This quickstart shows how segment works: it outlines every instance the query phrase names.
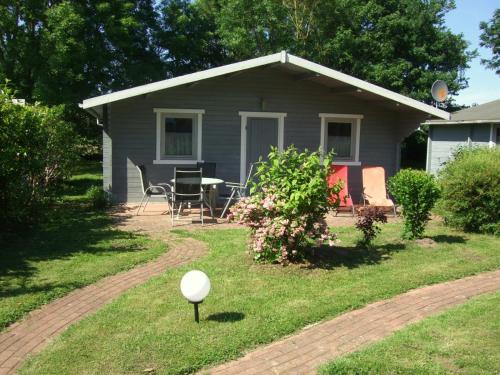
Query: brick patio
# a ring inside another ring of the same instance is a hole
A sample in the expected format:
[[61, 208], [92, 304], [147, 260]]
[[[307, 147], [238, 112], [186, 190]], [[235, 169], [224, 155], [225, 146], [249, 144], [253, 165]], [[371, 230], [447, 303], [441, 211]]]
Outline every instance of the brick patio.
[[237, 360], [223, 364], [217, 367], [201, 371], [201, 374], [227, 375], [232, 374], [316, 374], [317, 367], [331, 360], [361, 348], [385, 337], [407, 325], [460, 304], [477, 295], [500, 290], [500, 270], [413, 290], [390, 299], [377, 302], [369, 305], [364, 308], [347, 313], [336, 318], [304, 329], [298, 334], [257, 349]]
[[[138, 217], [136, 216], [137, 204], [129, 204], [120, 206], [114, 213], [118, 223], [118, 227], [125, 230], [133, 231], [137, 231], [155, 236], [161, 235], [172, 229], [167, 203], [150, 203], [146, 208], [145, 212], [141, 211]], [[175, 223], [174, 229], [192, 230], [201, 229], [214, 229], [235, 228], [242, 227], [237, 224], [231, 223], [227, 223], [227, 219], [220, 219], [221, 208], [216, 209], [216, 216], [215, 220], [205, 215], [205, 225], [191, 223], [189, 219], [199, 219], [199, 208], [194, 208], [191, 210], [186, 210], [186, 215], [183, 217], [184, 221]], [[340, 213], [336, 216], [331, 213], [326, 216], [326, 221], [328, 225], [333, 227], [344, 226], [354, 226], [356, 219], [349, 211]], [[401, 222], [401, 217], [393, 217], [392, 214], [388, 214], [388, 223]], [[208, 215], [207, 209], [205, 214]]]
[[80, 320], [101, 308], [123, 292], [140, 284], [170, 268], [176, 267], [190, 262], [206, 253], [207, 249], [204, 243], [191, 239], [176, 240], [170, 241], [171, 245], [169, 251], [155, 260], [130, 270], [103, 279], [94, 284], [76, 290], [61, 298], [56, 300], [29, 314], [27, 318], [8, 327], [6, 331], [0, 334], [0, 375], [13, 374], [27, 356], [40, 351], [56, 336], [66, 329], [70, 325]]

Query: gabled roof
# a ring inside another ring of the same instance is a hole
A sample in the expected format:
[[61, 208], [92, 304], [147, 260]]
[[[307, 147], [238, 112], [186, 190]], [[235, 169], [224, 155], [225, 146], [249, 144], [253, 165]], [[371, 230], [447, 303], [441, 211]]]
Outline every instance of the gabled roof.
[[258, 67], [275, 64], [280, 64], [299, 68], [353, 87], [363, 91], [368, 92], [443, 119], [449, 119], [449, 113], [421, 102], [346, 74], [340, 72], [312, 62], [290, 54], [283, 50], [282, 52], [210, 69], [169, 79], [164, 80], [91, 98], [84, 100], [80, 107], [86, 109], [121, 100], [158, 91], [167, 89], [229, 74]]
[[427, 121], [426, 124], [440, 125], [453, 124], [489, 123], [500, 123], [500, 99], [483, 104], [460, 110], [453, 113], [448, 121], [436, 120]]

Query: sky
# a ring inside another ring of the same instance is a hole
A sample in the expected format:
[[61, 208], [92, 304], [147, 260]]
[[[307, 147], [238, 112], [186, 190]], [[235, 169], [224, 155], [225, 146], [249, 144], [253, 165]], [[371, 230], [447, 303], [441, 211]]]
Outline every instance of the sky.
[[475, 104], [482, 104], [493, 100], [500, 99], [500, 77], [496, 75], [494, 71], [485, 67], [480, 62], [481, 58], [489, 59], [492, 55], [491, 49], [485, 48], [479, 46], [480, 36], [481, 32], [478, 24], [482, 21], [489, 21], [492, 17], [495, 9], [500, 7], [500, 0], [456, 0], [456, 8], [448, 13], [445, 18], [447, 26], [455, 33], [462, 33], [464, 37], [470, 44], [470, 49], [477, 49], [479, 56], [470, 63], [470, 68], [465, 71], [465, 75], [469, 78], [469, 87], [461, 91], [455, 99], [458, 104], [469, 106]]

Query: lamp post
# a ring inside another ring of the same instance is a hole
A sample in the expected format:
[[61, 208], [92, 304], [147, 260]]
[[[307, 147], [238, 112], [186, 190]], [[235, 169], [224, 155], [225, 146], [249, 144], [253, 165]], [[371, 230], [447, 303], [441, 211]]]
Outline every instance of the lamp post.
[[186, 273], [181, 279], [180, 288], [183, 295], [188, 301], [194, 305], [194, 311], [195, 321], [199, 324], [199, 314], [198, 305], [203, 302], [203, 301], [210, 292], [211, 285], [210, 281], [208, 277], [204, 272], [197, 270], [193, 270]]

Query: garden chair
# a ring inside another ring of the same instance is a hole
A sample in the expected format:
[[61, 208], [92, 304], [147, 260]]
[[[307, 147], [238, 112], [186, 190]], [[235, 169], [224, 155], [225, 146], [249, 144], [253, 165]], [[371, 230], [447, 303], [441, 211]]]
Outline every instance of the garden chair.
[[[185, 204], [191, 206], [196, 205], [200, 205], [200, 219], [203, 226], [204, 224], [203, 214], [204, 206], [204, 194], [202, 186], [202, 176], [203, 172], [202, 169], [197, 170], [187, 169], [177, 169], [177, 166], [174, 170], [174, 187], [173, 187], [171, 204], [172, 208], [171, 213], [172, 226], [174, 226], [174, 221], [179, 219], [180, 214]], [[177, 208], [177, 215], [175, 215], [175, 211]]]
[[[170, 201], [173, 193], [167, 191], [165, 186], [156, 185], [152, 185], [148, 179], [147, 180], [146, 167], [143, 165], [136, 165], [140, 177], [143, 196], [137, 211], [136, 214], [138, 216], [141, 208], [144, 202], [143, 213], [151, 197], [158, 198], [164, 198], [167, 202], [171, 212], [171, 208]], [[171, 187], [168, 184], [167, 187]]]
[[385, 171], [383, 167], [377, 166], [366, 166], [362, 168], [363, 191], [362, 196], [364, 205], [368, 204], [379, 207], [392, 207], [395, 216], [397, 216], [396, 211], [396, 207], [393, 201], [388, 197], [386, 189]]
[[231, 192], [228, 198], [221, 215], [221, 218], [223, 218], [232, 201], [237, 201], [246, 196], [247, 188], [253, 172], [254, 164], [250, 164], [249, 172], [246, 180], [244, 184], [233, 182], [226, 182], [225, 185], [226, 187], [230, 188]]
[[[348, 166], [340, 165], [332, 165], [331, 169], [331, 173], [328, 177], [328, 186], [330, 187], [341, 181], [343, 186], [341, 191], [339, 193], [340, 202], [339, 207], [351, 207], [352, 216], [355, 217], [355, 210], [351, 195], [350, 196], [348, 185]], [[335, 215], [338, 216], [338, 209], [336, 209]], [[330, 198], [333, 199], [333, 197]]]

